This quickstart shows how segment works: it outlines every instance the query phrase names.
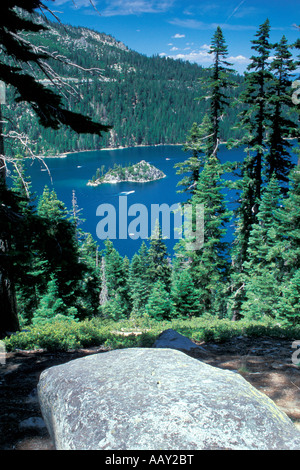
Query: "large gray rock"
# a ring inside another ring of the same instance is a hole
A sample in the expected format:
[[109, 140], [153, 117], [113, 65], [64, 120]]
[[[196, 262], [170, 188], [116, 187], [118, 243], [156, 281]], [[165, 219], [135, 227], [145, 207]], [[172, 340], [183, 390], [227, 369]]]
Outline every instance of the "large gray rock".
[[197, 345], [188, 338], [183, 335], [172, 329], [167, 329], [160, 334], [154, 343], [153, 347], [158, 348], [168, 348], [181, 350], [186, 351], [190, 351], [193, 349], [198, 349], [204, 352], [204, 349]]
[[277, 408], [273, 401], [255, 389], [238, 374], [207, 365], [179, 351], [170, 349], [134, 348], [101, 353], [74, 360], [68, 363], [45, 370], [41, 375], [38, 387], [38, 394], [43, 417], [57, 449], [98, 450], [181, 450], [216, 449], [300, 449], [300, 434], [286, 415]]

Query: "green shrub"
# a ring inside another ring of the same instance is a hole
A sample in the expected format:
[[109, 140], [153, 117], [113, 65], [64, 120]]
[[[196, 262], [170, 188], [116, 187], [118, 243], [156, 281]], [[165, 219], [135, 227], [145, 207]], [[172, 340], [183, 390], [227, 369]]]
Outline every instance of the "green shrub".
[[[236, 322], [225, 319], [220, 319], [211, 315], [205, 315], [201, 317], [186, 319], [174, 319], [170, 321], [157, 321], [148, 317], [131, 320], [109, 321], [98, 317], [80, 322], [61, 317], [41, 324], [34, 325], [24, 331], [19, 332], [4, 340], [8, 351], [12, 351], [16, 349], [30, 350], [35, 349], [45, 349], [49, 351], [56, 351], [103, 345], [109, 349], [140, 347], [151, 347], [160, 333], [165, 330], [171, 328], [195, 341], [224, 342], [235, 336], [243, 335], [249, 337], [255, 337], [268, 336], [276, 338], [283, 338], [296, 339], [300, 338], [300, 326], [295, 327], [280, 325], [275, 320], [253, 321], [244, 320]], [[126, 336], [126, 332], [133, 333]]]

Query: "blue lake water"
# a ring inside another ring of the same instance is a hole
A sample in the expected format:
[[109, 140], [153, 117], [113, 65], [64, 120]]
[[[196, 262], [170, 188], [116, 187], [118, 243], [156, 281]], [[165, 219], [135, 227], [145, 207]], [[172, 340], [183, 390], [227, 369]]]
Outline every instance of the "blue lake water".
[[[85, 231], [91, 233], [95, 241], [99, 242], [99, 248], [103, 249], [103, 241], [97, 237], [96, 228], [102, 218], [96, 215], [97, 207], [103, 204], [110, 204], [115, 207], [118, 220], [119, 215], [119, 198], [126, 195], [128, 208], [133, 204], [142, 204], [146, 206], [150, 217], [151, 213], [151, 204], [166, 204], [171, 205], [185, 202], [187, 198], [186, 194], [179, 193], [177, 184], [183, 176], [177, 175], [173, 165], [187, 158], [187, 154], [183, 151], [181, 146], [155, 146], [153, 147], [140, 147], [112, 150], [90, 151], [71, 154], [64, 158], [49, 158], [44, 159], [51, 173], [52, 182], [43, 164], [38, 160], [28, 162], [28, 173], [31, 177], [32, 189], [39, 197], [42, 193], [45, 185], [55, 190], [59, 199], [63, 201], [70, 211], [72, 207], [72, 191], [75, 190], [78, 206], [82, 209], [81, 216], [86, 221], [79, 226]], [[123, 182], [118, 184], [103, 184], [96, 187], [87, 186], [88, 180], [92, 178], [98, 168], [104, 165], [106, 171], [116, 163], [125, 166], [136, 163], [142, 160], [149, 162], [166, 174], [166, 178], [154, 182], [140, 183]], [[127, 239], [113, 239], [114, 246], [122, 256], [127, 255], [130, 259], [141, 245], [142, 239], [132, 240], [129, 235]], [[219, 157], [222, 162], [229, 161], [241, 161], [245, 156], [243, 149], [227, 150], [225, 146], [220, 146]], [[172, 254], [174, 244], [178, 241], [172, 235], [166, 242], [169, 253]], [[233, 208], [235, 193], [227, 193], [229, 208]], [[135, 217], [128, 217], [129, 224]], [[148, 235], [151, 235], [150, 223]]]

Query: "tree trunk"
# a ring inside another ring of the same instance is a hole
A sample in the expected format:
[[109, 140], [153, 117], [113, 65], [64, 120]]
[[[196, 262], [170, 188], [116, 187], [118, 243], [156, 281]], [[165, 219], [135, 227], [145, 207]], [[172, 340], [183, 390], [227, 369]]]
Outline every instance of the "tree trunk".
[[5, 277], [1, 271], [0, 274], [0, 337], [6, 336], [10, 332], [14, 332], [19, 330], [19, 323], [17, 313], [17, 309], [15, 289], [14, 283]]
[[[5, 336], [7, 332], [16, 332], [19, 328], [19, 324], [17, 312], [17, 305], [14, 281], [8, 278], [10, 277], [0, 264], [0, 337]], [[4, 152], [3, 125], [2, 121], [1, 104], [0, 106], [0, 186], [2, 190], [5, 190], [6, 184], [6, 170], [4, 158], [5, 153]], [[0, 249], [4, 255], [8, 250], [8, 241], [1, 238], [1, 231], [0, 234]]]
[[6, 169], [5, 162], [3, 157], [4, 155], [4, 145], [3, 130], [2, 113], [1, 106], [1, 102], [0, 104], [0, 185], [3, 185], [3, 187], [6, 183]]

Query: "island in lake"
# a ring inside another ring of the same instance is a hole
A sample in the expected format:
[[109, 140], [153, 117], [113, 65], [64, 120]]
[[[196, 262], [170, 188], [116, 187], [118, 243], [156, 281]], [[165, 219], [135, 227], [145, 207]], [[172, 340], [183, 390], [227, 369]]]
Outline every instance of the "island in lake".
[[123, 182], [132, 182], [143, 183], [158, 180], [167, 176], [160, 170], [155, 167], [144, 160], [143, 160], [138, 163], [131, 165], [127, 167], [123, 167], [120, 165], [115, 164], [115, 166], [104, 174], [104, 168], [98, 169], [96, 173], [90, 181], [86, 185], [92, 186], [96, 186], [105, 183], [113, 184]]

